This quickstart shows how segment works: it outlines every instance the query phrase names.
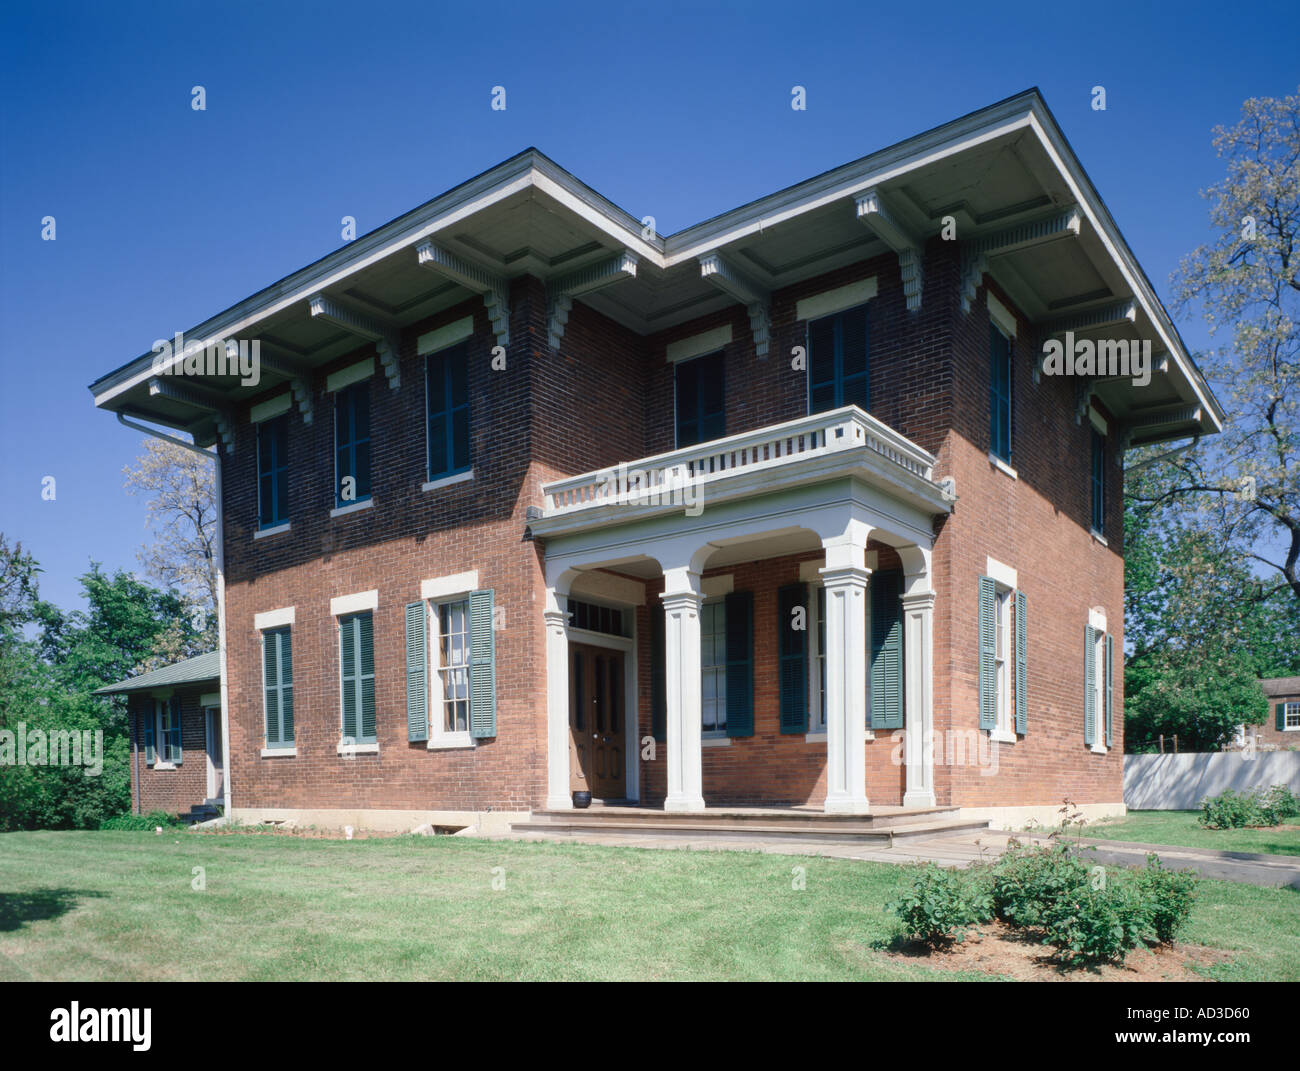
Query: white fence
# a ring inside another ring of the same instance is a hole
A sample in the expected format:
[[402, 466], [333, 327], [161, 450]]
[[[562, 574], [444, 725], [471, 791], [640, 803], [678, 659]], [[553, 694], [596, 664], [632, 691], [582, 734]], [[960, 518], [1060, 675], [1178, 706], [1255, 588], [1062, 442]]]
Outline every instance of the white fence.
[[1124, 802], [1130, 809], [1155, 810], [1199, 810], [1201, 800], [1230, 788], [1239, 792], [1285, 784], [1300, 794], [1300, 752], [1281, 752], [1260, 752], [1250, 755], [1241, 752], [1125, 755], [1124, 760]]

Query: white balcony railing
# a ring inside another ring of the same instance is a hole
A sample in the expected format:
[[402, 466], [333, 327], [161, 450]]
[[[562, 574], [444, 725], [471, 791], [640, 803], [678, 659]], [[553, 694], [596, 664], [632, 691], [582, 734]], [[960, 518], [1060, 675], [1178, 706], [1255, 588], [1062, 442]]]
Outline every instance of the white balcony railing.
[[541, 488], [545, 497], [544, 517], [616, 503], [634, 503], [643, 499], [670, 494], [676, 489], [752, 473], [847, 450], [866, 449], [912, 476], [930, 482], [936, 458], [882, 422], [853, 405], [548, 483]]

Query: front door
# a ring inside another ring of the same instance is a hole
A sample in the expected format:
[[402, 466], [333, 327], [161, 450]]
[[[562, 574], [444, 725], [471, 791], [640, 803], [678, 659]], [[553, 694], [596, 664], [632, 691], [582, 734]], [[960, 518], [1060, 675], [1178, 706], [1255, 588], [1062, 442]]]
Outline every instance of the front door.
[[219, 708], [207, 708], [205, 711], [207, 727], [206, 740], [208, 784], [207, 799], [220, 799], [224, 797], [224, 777], [221, 716]]
[[624, 656], [622, 652], [583, 644], [574, 644], [571, 649], [570, 666], [571, 790], [587, 790], [596, 798], [621, 799], [626, 797], [625, 722], [624, 713]]

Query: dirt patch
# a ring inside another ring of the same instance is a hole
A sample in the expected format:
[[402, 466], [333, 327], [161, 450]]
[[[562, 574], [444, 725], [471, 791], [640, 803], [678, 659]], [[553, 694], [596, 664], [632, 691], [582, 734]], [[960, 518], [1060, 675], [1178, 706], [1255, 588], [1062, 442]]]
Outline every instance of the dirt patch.
[[1229, 954], [1200, 946], [1180, 945], [1131, 951], [1122, 965], [1109, 964], [1083, 968], [1067, 968], [1053, 960], [1051, 946], [1045, 946], [1033, 935], [996, 921], [970, 930], [964, 941], [939, 950], [931, 950], [919, 943], [901, 945], [885, 952], [888, 957], [926, 965], [941, 970], [979, 972], [1025, 981], [1205, 981], [1210, 980], [1193, 970], [1194, 966], [1209, 966], [1230, 959]]

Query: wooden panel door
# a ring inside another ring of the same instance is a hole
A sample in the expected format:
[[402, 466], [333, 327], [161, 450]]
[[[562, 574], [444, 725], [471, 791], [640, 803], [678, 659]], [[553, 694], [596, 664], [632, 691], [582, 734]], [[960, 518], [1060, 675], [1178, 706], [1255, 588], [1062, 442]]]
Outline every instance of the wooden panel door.
[[595, 798], [620, 799], [626, 797], [626, 774], [624, 678], [624, 656], [622, 652], [576, 643], [572, 648], [570, 689], [571, 711], [571, 790], [589, 790]]

